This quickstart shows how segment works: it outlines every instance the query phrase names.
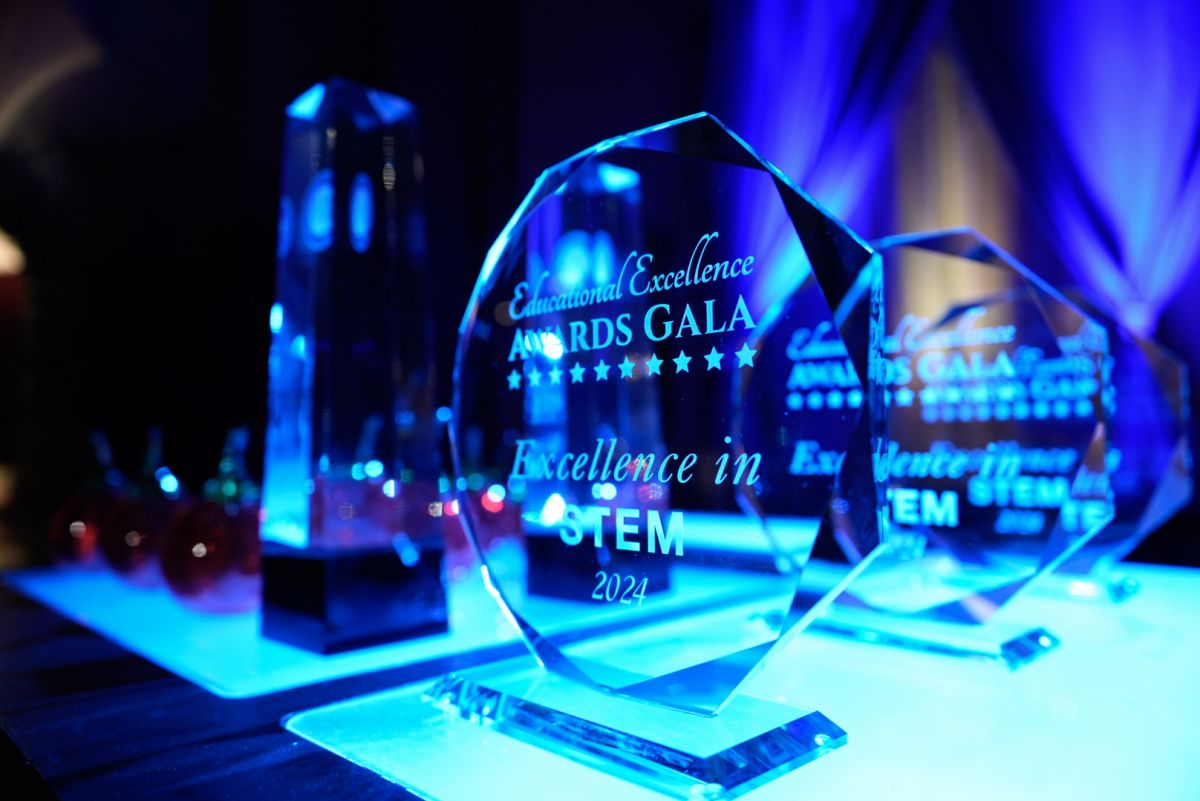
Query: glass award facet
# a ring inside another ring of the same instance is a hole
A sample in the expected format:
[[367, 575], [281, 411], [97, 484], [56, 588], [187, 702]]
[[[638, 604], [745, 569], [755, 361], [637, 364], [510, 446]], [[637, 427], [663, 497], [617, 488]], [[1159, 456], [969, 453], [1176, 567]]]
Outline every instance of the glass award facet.
[[270, 392], [263, 495], [263, 634], [313, 650], [328, 652], [447, 629], [441, 562], [439, 465], [430, 314], [420, 196], [421, 165], [415, 111], [406, 100], [338, 79], [312, 86], [288, 107], [279, 224], [277, 301], [271, 308]]
[[[430, 695], [464, 716], [676, 795], [714, 798], [743, 792], [842, 743], [845, 733], [817, 712], [766, 701], [747, 690], [758, 667], [805, 626], [834, 587], [804, 569], [818, 531], [857, 543], [866, 561], [881, 541], [883, 486], [874, 475], [872, 454], [883, 447], [883, 417], [869, 373], [879, 362], [882, 320], [877, 314], [855, 322], [862, 329], [844, 333], [832, 310], [871, 260], [872, 251], [712, 116], [701, 114], [606, 141], [544, 172], [489, 252], [460, 330], [452, 435], [462, 520], [477, 543], [502, 531], [526, 542], [524, 559], [506, 560], [484, 553], [484, 578], [543, 668], [529, 673], [484, 669], [448, 677]], [[815, 333], [846, 385], [846, 402], [815, 410], [777, 405], [790, 339], [800, 327]], [[811, 447], [821, 470], [793, 472], [797, 441]]]
[[[1011, 621], [999, 614], [1018, 591], [1075, 555], [1113, 517], [1106, 462], [1108, 436], [1104, 410], [1108, 348], [1105, 328], [1041, 281], [1015, 260], [972, 230], [959, 230], [889, 238], [878, 245], [886, 291], [884, 344], [889, 444], [883, 459], [891, 524], [887, 548], [846, 588], [819, 624], [821, 628], [876, 641], [956, 654], [992, 657], [1015, 667], [1057, 644], [1054, 634], [1026, 621]], [[842, 311], [850, 320], [870, 312], [867, 287], [849, 297]], [[859, 558], [854, 548], [843, 549], [853, 562]]]
[[1190, 500], [1192, 491], [1191, 460], [1188, 437], [1188, 377], [1186, 365], [1155, 342], [1138, 335], [1098, 308], [1079, 302], [1107, 330], [1111, 349], [1110, 366], [1111, 385], [1105, 398], [1109, 424], [1108, 468], [1114, 503], [1114, 519], [1061, 565], [1045, 588], [1080, 598], [1123, 600], [1138, 590], [1137, 580], [1121, 575], [1116, 565]]

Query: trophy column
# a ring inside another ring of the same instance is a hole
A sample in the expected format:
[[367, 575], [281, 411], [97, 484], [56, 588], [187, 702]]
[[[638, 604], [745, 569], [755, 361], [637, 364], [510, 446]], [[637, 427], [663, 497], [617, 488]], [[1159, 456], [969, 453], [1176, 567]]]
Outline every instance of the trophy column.
[[331, 652], [447, 629], [447, 613], [441, 574], [442, 541], [435, 514], [440, 472], [436, 430], [430, 311], [420, 199], [421, 162], [414, 109], [406, 100], [338, 79], [312, 86], [288, 107], [279, 222], [277, 299], [271, 310], [270, 392], [263, 498], [263, 635], [321, 652]]

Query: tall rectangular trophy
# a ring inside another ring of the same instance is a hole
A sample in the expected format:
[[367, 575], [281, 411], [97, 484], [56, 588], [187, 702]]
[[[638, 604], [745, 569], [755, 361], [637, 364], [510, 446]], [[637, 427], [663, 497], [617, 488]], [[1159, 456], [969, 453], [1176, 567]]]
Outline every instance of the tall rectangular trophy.
[[263, 631], [266, 636], [320, 652], [333, 652], [447, 629], [446, 598], [441, 578], [440, 475], [429, 294], [420, 196], [421, 164], [415, 112], [406, 100], [335, 78], [309, 88], [288, 107], [279, 222], [277, 299], [271, 310], [270, 390], [263, 498]]
[[[528, 546], [523, 570], [484, 555], [484, 578], [508, 617], [518, 626], [540, 667], [495, 665], [447, 676], [430, 693], [431, 701], [462, 717], [681, 798], [735, 797], [843, 744], [846, 732], [812, 707], [796, 707], [751, 684], [760, 665], [783, 654], [838, 584], [813, 589], [807, 559], [819, 532], [855, 543], [867, 562], [882, 544], [884, 488], [873, 458], [887, 442], [876, 370], [881, 361], [882, 319], [879, 307], [847, 329], [832, 311], [866, 270], [872, 251], [720, 122], [702, 113], [603, 142], [544, 172], [487, 255], [461, 327], [451, 428], [462, 518], [472, 537], [507, 524]], [[841, 403], [790, 409], [780, 388], [795, 330], [819, 331], [829, 368], [839, 370], [848, 386]], [[820, 470], [792, 472], [797, 442], [811, 448]], [[635, 196], [638, 218], [628, 218]]]

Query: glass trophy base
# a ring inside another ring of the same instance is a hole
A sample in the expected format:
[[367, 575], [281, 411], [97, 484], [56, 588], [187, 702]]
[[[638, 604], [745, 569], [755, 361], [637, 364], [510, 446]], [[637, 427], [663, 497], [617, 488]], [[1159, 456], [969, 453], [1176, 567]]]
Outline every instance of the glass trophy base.
[[446, 676], [427, 692], [425, 701], [455, 716], [669, 796], [694, 800], [735, 798], [845, 744], [846, 733], [820, 713], [744, 695], [735, 696], [719, 715], [708, 717], [639, 702], [572, 682], [519, 659]]
[[992, 660], [1014, 670], [1056, 649], [1060, 643], [1059, 638], [1043, 628], [1011, 621], [992, 620], [982, 625], [966, 625], [889, 615], [883, 612], [842, 607], [835, 604], [826, 613], [811, 624], [811, 629], [817, 632], [856, 639], [864, 642], [956, 657]]
[[441, 570], [443, 550], [440, 546], [423, 548], [408, 565], [394, 547], [296, 549], [269, 543], [263, 547], [262, 636], [320, 654], [332, 654], [448, 632], [448, 610]]
[[1029, 589], [1040, 596], [1050, 596], [1084, 601], [1121, 603], [1136, 595], [1142, 587], [1139, 580], [1124, 573], [1113, 571], [1094, 571], [1088, 574], [1056, 573], [1042, 578]]

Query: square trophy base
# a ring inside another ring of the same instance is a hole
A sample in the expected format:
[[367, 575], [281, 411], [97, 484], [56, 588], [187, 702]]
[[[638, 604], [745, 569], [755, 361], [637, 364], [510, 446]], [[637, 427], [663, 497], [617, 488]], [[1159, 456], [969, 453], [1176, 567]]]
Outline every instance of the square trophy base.
[[442, 574], [443, 548], [439, 545], [421, 548], [414, 559], [404, 560], [394, 547], [297, 549], [265, 544], [262, 559], [262, 636], [321, 654], [329, 655], [448, 631], [448, 608]]
[[743, 695], [735, 696], [718, 715], [708, 717], [649, 704], [584, 686], [532, 666], [525, 660], [515, 660], [446, 676], [426, 693], [426, 701], [462, 719], [512, 737], [666, 795], [693, 800], [734, 798], [845, 744], [846, 732], [819, 713]]
[[1054, 650], [1060, 643], [1059, 638], [1043, 628], [1014, 621], [991, 620], [983, 624], [958, 624], [890, 614], [873, 610], [851, 608], [835, 604], [811, 624], [811, 630], [880, 645], [896, 647], [961, 658], [975, 658], [995, 661], [1010, 669], [1017, 669]]

